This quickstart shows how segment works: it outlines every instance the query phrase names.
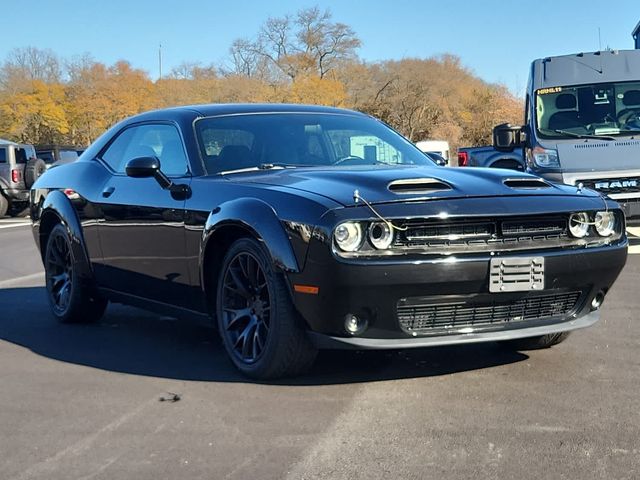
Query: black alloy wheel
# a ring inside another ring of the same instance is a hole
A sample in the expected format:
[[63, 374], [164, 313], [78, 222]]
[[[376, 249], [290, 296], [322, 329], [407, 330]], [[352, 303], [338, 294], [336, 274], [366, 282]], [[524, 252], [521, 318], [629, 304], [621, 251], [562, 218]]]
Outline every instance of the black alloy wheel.
[[223, 280], [222, 313], [222, 322], [225, 334], [233, 345], [233, 354], [244, 363], [251, 364], [257, 362], [264, 350], [269, 336], [271, 307], [271, 295], [265, 274], [257, 258], [251, 252], [240, 252], [228, 264]]
[[50, 303], [55, 315], [64, 315], [68, 309], [70, 304], [73, 287], [74, 278], [73, 269], [73, 258], [70, 245], [65, 235], [56, 229], [52, 234], [49, 240], [45, 264], [47, 289], [49, 295]]
[[308, 338], [305, 325], [293, 304], [290, 292], [283, 273], [274, 266], [270, 255], [263, 244], [252, 238], [240, 238], [230, 246], [217, 273], [216, 315], [219, 332], [226, 350], [234, 365], [247, 376], [262, 380], [300, 374], [310, 368], [318, 351]]
[[107, 305], [107, 301], [98, 295], [94, 285], [87, 279], [79, 277], [75, 258], [69, 233], [64, 225], [58, 224], [52, 229], [47, 242], [44, 262], [45, 270], [45, 283], [52, 314], [61, 322], [69, 323], [92, 322], [98, 320], [103, 314]]

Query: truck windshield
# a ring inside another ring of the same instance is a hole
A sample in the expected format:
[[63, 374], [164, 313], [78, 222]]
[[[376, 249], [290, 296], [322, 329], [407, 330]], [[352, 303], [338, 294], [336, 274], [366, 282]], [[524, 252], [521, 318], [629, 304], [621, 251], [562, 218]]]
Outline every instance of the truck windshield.
[[621, 82], [563, 87], [542, 88], [536, 92], [536, 121], [538, 132], [543, 137], [579, 138], [596, 136], [609, 137], [619, 135], [640, 134], [640, 82]]

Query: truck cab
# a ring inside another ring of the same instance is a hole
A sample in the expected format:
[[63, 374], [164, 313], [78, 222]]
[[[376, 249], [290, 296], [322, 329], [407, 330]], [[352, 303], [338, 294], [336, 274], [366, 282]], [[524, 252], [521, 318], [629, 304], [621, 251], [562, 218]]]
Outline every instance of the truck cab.
[[535, 60], [531, 66], [526, 97], [524, 126], [499, 125], [494, 130], [494, 147], [503, 151], [522, 149], [527, 171], [556, 182], [592, 188], [618, 201], [624, 208], [628, 223], [640, 226], [640, 50], [628, 50], [572, 54]]

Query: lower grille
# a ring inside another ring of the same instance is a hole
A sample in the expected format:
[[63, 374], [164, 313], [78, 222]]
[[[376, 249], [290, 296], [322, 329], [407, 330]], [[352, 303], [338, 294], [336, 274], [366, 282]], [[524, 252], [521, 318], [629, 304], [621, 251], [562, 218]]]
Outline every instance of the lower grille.
[[467, 327], [474, 327], [507, 324], [547, 319], [558, 316], [565, 316], [571, 313], [576, 308], [582, 292], [578, 291], [532, 295], [507, 302], [496, 301], [489, 303], [470, 304], [463, 301], [448, 303], [426, 303], [428, 299], [412, 298], [399, 300], [397, 307], [397, 316], [402, 329], [410, 333], [425, 334], [434, 333], [438, 330], [460, 329]]

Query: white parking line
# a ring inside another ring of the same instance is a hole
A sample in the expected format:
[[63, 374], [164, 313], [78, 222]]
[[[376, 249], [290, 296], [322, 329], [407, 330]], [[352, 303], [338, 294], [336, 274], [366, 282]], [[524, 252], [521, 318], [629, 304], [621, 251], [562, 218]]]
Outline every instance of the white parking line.
[[28, 223], [4, 223], [0, 224], [0, 229], [5, 229], [23, 227], [29, 226], [32, 224]]
[[44, 272], [39, 272], [37, 273], [31, 274], [23, 276], [5, 280], [0, 281], [0, 288], [7, 288], [19, 286], [25, 283], [35, 280], [39, 280], [44, 279]]

